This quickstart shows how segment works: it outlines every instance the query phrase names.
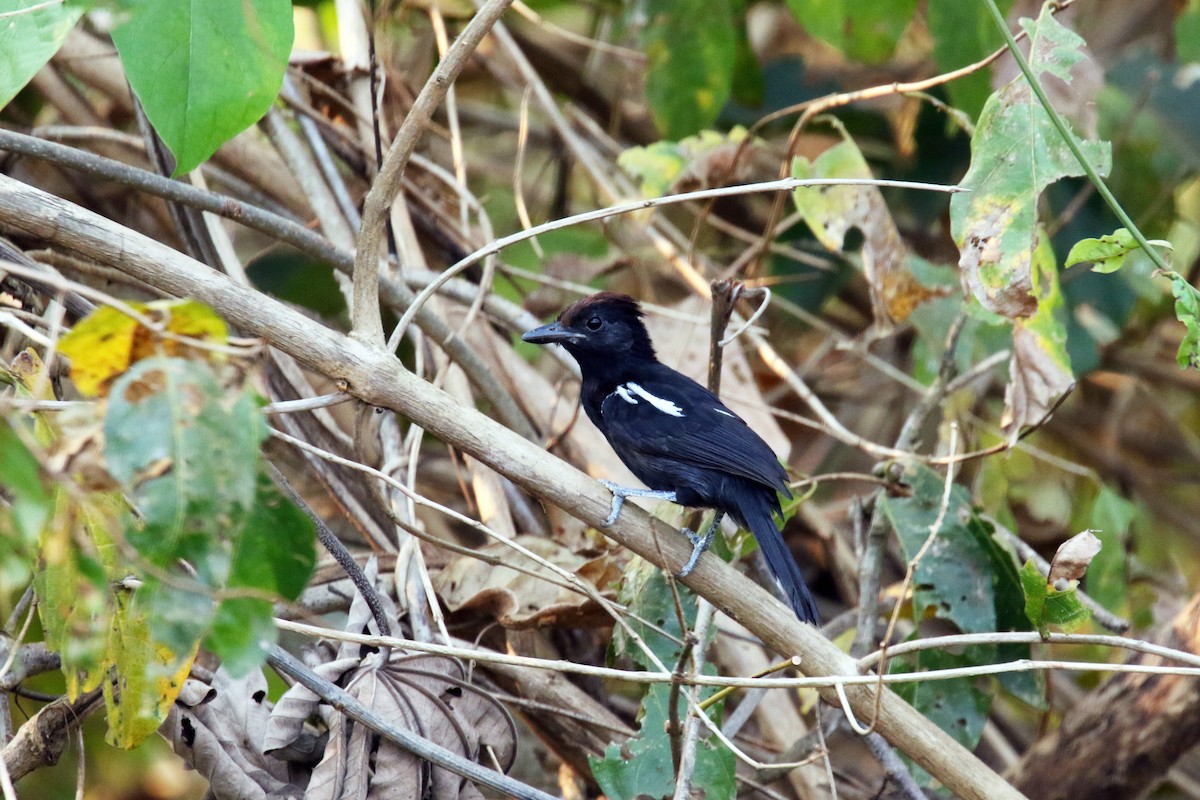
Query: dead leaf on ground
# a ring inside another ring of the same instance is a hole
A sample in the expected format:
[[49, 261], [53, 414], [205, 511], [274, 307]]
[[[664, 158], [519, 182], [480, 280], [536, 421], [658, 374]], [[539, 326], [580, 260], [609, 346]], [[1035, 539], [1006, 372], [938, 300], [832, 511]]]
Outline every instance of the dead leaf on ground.
[[252, 800], [269, 797], [302, 796], [309, 769], [264, 754], [262, 750], [263, 737], [270, 712], [266, 681], [261, 671], [254, 671], [244, 679], [234, 680], [223, 669], [217, 671], [212, 686], [195, 679], [188, 679], [159, 731], [181, 758], [209, 782], [209, 796], [217, 800]]
[[[464, 665], [454, 658], [392, 649], [387, 655], [355, 643], [341, 642], [338, 657], [312, 668], [322, 677], [338, 685], [381, 718], [399, 726], [466, 759], [507, 771], [515, 759], [516, 731], [510, 716], [488, 688], [469, 681]], [[436, 797], [442, 800], [483, 797], [472, 783], [440, 767], [435, 767], [320, 701], [316, 693], [297, 683], [280, 698], [260, 739], [265, 753], [284, 753], [300, 744], [304, 750], [313, 742], [310, 721], [319, 716], [328, 736], [319, 763], [314, 767], [304, 795], [306, 800], [359, 798]], [[371, 612], [357, 593], [346, 626], [350, 632], [372, 629]], [[393, 603], [382, 597], [394, 631], [400, 629]], [[365, 572], [374, 582], [376, 570], [373, 558]]]
[[[503, 562], [520, 558], [529, 573], [463, 556], [456, 559], [433, 578], [434, 587], [450, 611], [473, 610], [495, 618], [506, 627], [527, 627], [557, 625], [572, 627], [609, 623], [612, 619], [600, 610], [593, 601], [560, 585], [562, 579], [549, 570], [517, 554], [503, 543], [492, 543], [480, 549], [483, 553], [492, 555]], [[604, 592], [621, 577], [621, 568], [611, 554], [590, 558], [575, 554], [560, 544], [540, 537], [520, 536], [516, 541], [524, 547], [576, 576], [600, 592]]]

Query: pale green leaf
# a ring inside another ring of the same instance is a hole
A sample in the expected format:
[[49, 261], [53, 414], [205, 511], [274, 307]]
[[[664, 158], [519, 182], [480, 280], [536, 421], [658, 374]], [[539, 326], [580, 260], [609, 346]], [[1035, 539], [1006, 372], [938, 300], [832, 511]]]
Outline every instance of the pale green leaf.
[[[1113, 233], [1097, 238], [1089, 238], [1079, 241], [1071, 248], [1064, 266], [1069, 267], [1079, 263], [1093, 262], [1092, 271], [1102, 273], [1115, 272], [1123, 266], [1128, 256], [1139, 249], [1138, 244], [1131, 233], [1125, 228], [1119, 228]], [[1149, 244], [1169, 251], [1173, 249], [1169, 242], [1162, 240], [1150, 240]]]
[[788, 0], [788, 5], [795, 17], [807, 32], [827, 42], [851, 59], [869, 63], [882, 63], [892, 56], [901, 37], [913, 19], [917, 4], [916, 0], [890, 0], [886, 2], [860, 2], [856, 0]]
[[82, 13], [82, 9], [63, 3], [48, 3], [43, 0], [0, 0], [0, 108], [6, 106], [58, 50]]

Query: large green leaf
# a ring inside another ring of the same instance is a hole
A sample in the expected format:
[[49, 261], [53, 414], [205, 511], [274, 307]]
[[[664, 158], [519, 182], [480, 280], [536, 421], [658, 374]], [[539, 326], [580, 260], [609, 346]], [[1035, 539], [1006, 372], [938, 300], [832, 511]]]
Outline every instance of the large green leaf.
[[[1083, 175], [1081, 167], [1022, 75], [988, 98], [972, 139], [972, 162], [960, 185], [970, 190], [951, 198], [951, 230], [961, 252], [960, 262], [964, 283], [984, 307], [1009, 319], [1028, 317], [1036, 311], [1037, 299], [1033, 294], [1032, 257], [1041, 237], [1038, 226], [1038, 200], [1045, 188], [1062, 177]], [[1057, 22], [1047, 10], [1036, 21], [1022, 20], [1031, 40], [1030, 65], [1038, 80], [1050, 77], [1069, 82], [1071, 67], [1083, 58], [1083, 39]], [[1088, 140], [1080, 142], [1084, 154], [1101, 174], [1108, 173], [1112, 150], [1107, 142]]]
[[0, 109], [7, 105], [57, 51], [82, 13], [82, 9], [65, 3], [47, 3], [42, 0], [0, 0]]
[[[939, 68], [945, 73], [961, 68], [982, 59], [1004, 43], [997, 31], [993, 20], [983, 2], [930, 2], [927, 7], [928, 24], [933, 40], [933, 54]], [[978, 116], [991, 92], [989, 69], [974, 71], [947, 84], [946, 88], [954, 105], [974, 118]], [[1007, 13], [1012, 0], [1004, 0], [998, 3], [1002, 13]]]
[[[657, 683], [650, 688], [643, 700], [638, 734], [623, 744], [611, 743], [606, 749], [604, 757], [589, 759], [593, 775], [605, 795], [612, 800], [635, 800], [639, 798], [664, 798], [672, 796], [676, 781], [674, 772], [670, 740], [665, 731], [670, 718], [668, 711], [671, 686]], [[693, 786], [704, 790], [705, 800], [731, 800], [735, 797], [734, 762], [733, 753], [710, 737], [697, 743], [696, 759], [691, 778]], [[686, 711], [680, 699], [679, 719], [686, 718]], [[701, 695], [711, 695], [714, 689], [705, 689]]]
[[226, 394], [207, 365], [178, 358], [156, 357], [138, 362], [114, 384], [105, 421], [105, 453], [110, 474], [129, 489], [143, 524], [129, 534], [130, 541], [150, 563], [167, 569], [183, 558], [195, 568], [197, 579], [207, 586], [222, 586], [227, 579], [232, 556], [231, 543], [240, 533], [254, 501], [259, 448], [266, 431], [252, 395], [238, 392], [227, 405]]
[[[956, 485], [951, 488], [949, 504], [935, 539], [918, 564], [913, 577], [914, 616], [921, 618], [928, 612], [952, 622], [963, 632], [990, 632], [1015, 622], [1014, 599], [1021, 596], [1015, 566], [1010, 555], [996, 544], [991, 531], [973, 512], [966, 488]], [[906, 558], [911, 560], [924, 545], [938, 516], [943, 494], [943, 478], [924, 466], [917, 468], [911, 479], [912, 496], [903, 498], [887, 497], [882, 500], [882, 509], [898, 534]]]
[[[247, 389], [231, 391], [221, 386], [206, 362], [154, 356], [138, 362], [113, 384], [105, 424], [106, 455], [110, 473], [123, 485], [138, 511], [139, 521], [125, 536], [148, 563], [174, 574], [173, 580], [159, 580], [159, 572], [147, 574], [139, 594], [140, 607], [148, 613], [154, 638], [178, 655], [191, 651], [202, 640], [238, 675], [260, 663], [274, 638], [271, 617], [271, 598], [293, 598], [303, 589], [315, 560], [312, 522], [274, 487], [260, 464], [259, 447], [266, 431], [254, 394]], [[181, 560], [190, 566], [186, 575], [176, 568]]]
[[210, 156], [221, 144], [261, 118], [270, 107], [281, 85], [293, 39], [292, 5], [288, 0], [142, 0], [130, 3], [130, 19], [113, 31], [113, 38], [131, 84], [153, 126], [177, 159], [176, 173], [188, 172]]
[[[977, 680], [970, 678], [948, 679], [895, 684], [896, 692], [919, 711], [968, 749], [974, 749], [980, 738], [990, 710], [991, 696], [980, 688]], [[891, 663], [889, 673], [910, 673], [975, 666], [978, 662], [969, 653], [957, 654], [938, 649], [927, 649], [899, 658]], [[930, 776], [922, 769], [913, 764], [915, 777], [925, 785], [930, 785]]]
[[871, 63], [881, 63], [891, 57], [901, 36], [913, 19], [917, 5], [916, 0], [888, 0], [884, 2], [863, 2], [859, 0], [788, 0], [788, 4], [796, 18], [809, 33], [829, 43], [851, 59]]
[[712, 125], [730, 95], [732, 84], [732, 74], [737, 55], [736, 29], [731, 0], [650, 0], [646, 7], [651, 21], [646, 25], [643, 41], [649, 61], [646, 92], [653, 116], [665, 138], [679, 140]]
[[[228, 584], [229, 589], [246, 589], [290, 599], [298, 596], [305, 586], [315, 564], [314, 533], [313, 522], [298, 507], [282, 496], [268, 476], [260, 470], [255, 502], [236, 543]], [[261, 664], [276, 638], [271, 601], [261, 596], [225, 598], [218, 608], [204, 643], [206, 648], [221, 656], [225, 668], [235, 675], [242, 675]]]

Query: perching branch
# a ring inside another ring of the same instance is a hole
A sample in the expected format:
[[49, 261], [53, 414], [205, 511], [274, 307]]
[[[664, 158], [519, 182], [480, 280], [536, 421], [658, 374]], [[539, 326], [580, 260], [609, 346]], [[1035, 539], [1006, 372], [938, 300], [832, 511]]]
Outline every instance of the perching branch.
[[[443, 392], [408, 373], [390, 353], [327, 328], [279, 302], [244, 287], [160, 243], [66, 201], [0, 175], [0, 224], [94, 259], [177, 296], [188, 296], [209, 304], [240, 330], [260, 336], [311, 369], [343, 383], [364, 402], [403, 414], [439, 438], [484, 463], [529, 492], [572, 513], [589, 524], [599, 527], [610, 511], [611, 494], [593, 479], [474, 409], [460, 406]], [[859, 673], [853, 660], [762, 589], [711, 554], [703, 556], [684, 583], [728, 613], [778, 653], [799, 655], [806, 673], [815, 676], [854, 676]], [[969, 800], [1010, 800], [1023, 796], [960, 744], [889, 690], [872, 686], [846, 686], [847, 703], [865, 719], [877, 718], [877, 730], [958, 795]], [[633, 506], [606, 532], [611, 538], [654, 563], [682, 563], [691, 550], [686, 538]], [[836, 695], [827, 688], [822, 692], [831, 699]]]

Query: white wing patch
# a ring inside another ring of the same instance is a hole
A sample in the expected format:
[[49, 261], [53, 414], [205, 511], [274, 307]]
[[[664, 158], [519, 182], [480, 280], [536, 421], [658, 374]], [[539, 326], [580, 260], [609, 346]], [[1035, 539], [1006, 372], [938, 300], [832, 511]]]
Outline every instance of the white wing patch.
[[718, 413], [733, 418], [738, 419], [737, 415], [730, 412], [726, 410], [719, 408], [713, 408]]
[[[636, 383], [630, 382], [616, 388], [619, 393], [624, 389], [645, 400], [658, 410], [666, 414], [677, 417], [685, 417], [684, 411], [676, 404], [669, 400], [655, 396]], [[636, 403], [636, 401], [622, 394], [624, 398]]]
[[613, 393], [619, 396], [628, 403], [633, 404], [637, 404], [638, 401], [630, 394], [628, 389], [623, 385], [618, 385]]

